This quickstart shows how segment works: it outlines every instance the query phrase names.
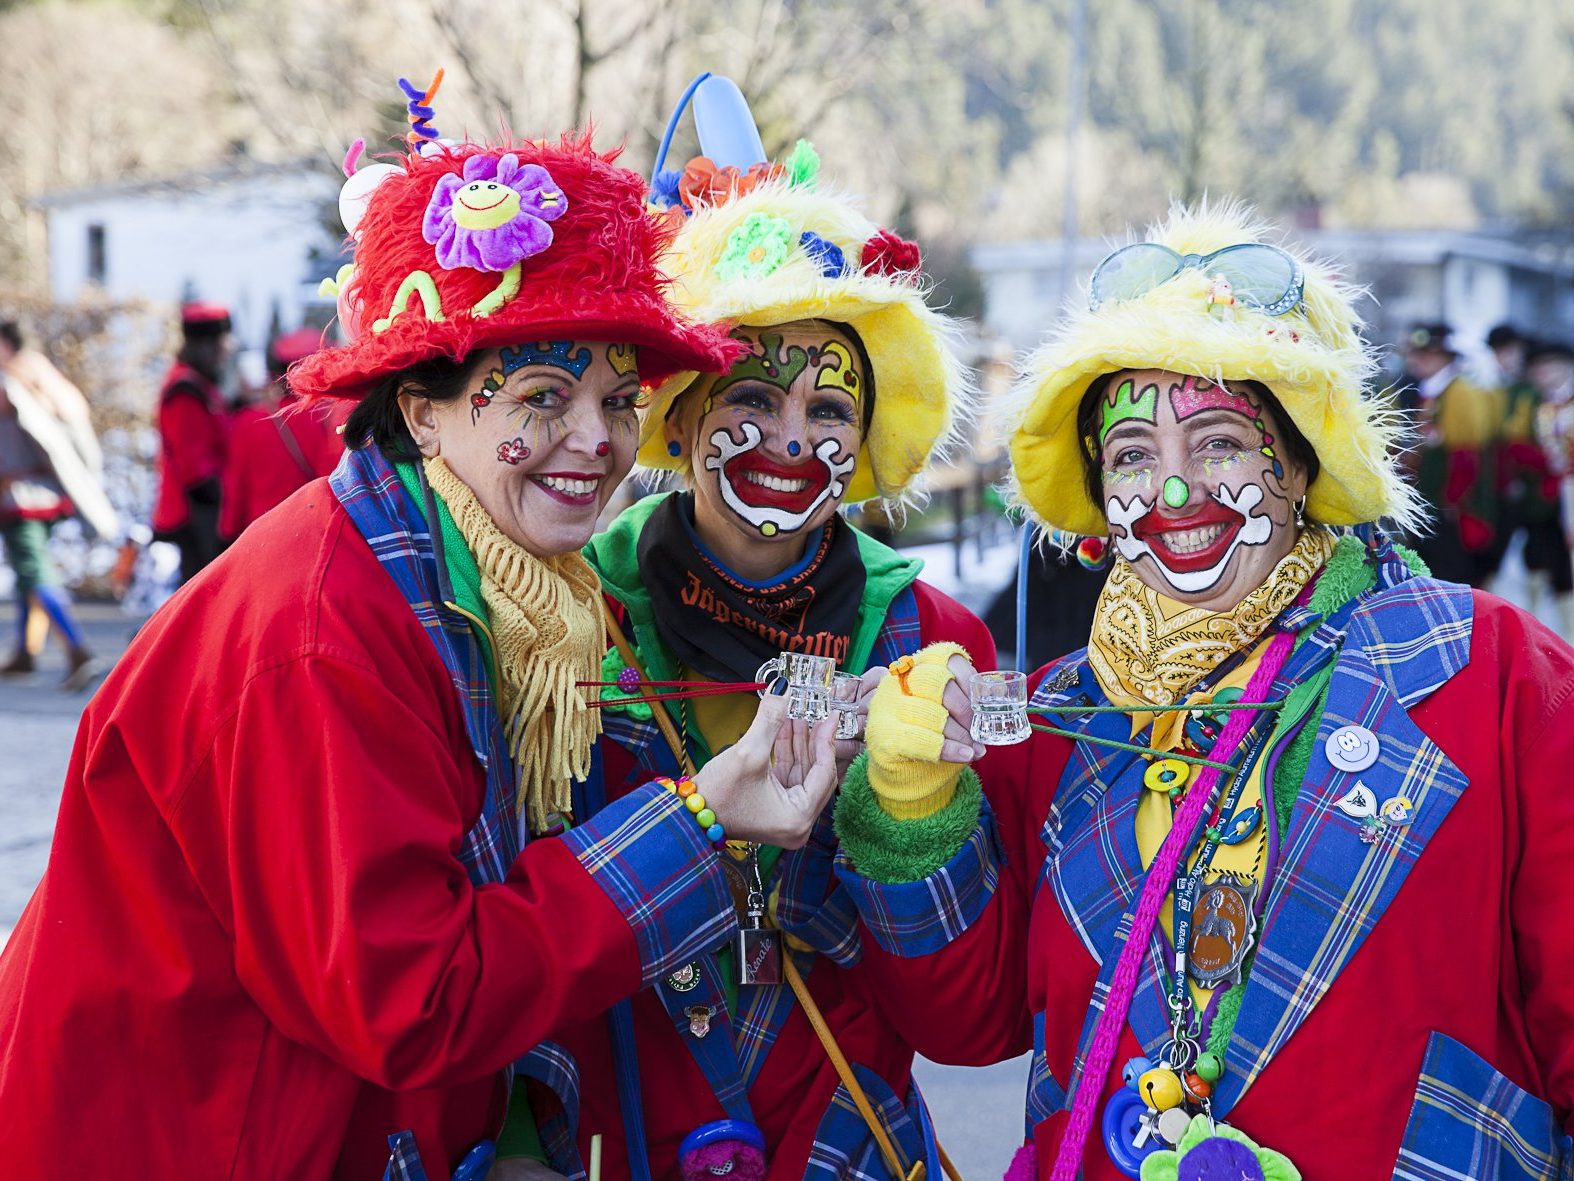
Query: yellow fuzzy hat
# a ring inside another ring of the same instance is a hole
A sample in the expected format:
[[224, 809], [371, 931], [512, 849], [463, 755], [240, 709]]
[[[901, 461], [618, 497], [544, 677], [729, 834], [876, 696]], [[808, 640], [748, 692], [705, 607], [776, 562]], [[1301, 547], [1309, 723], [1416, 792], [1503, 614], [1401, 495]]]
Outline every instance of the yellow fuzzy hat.
[[[673, 279], [668, 298], [690, 321], [764, 328], [813, 319], [848, 324], [858, 335], [870, 364], [875, 404], [846, 501], [902, 498], [972, 410], [972, 381], [956, 354], [956, 322], [927, 306], [916, 248], [875, 225], [847, 197], [822, 190], [797, 167], [773, 170], [746, 191], [715, 204], [698, 201], [682, 225], [662, 266]], [[642, 430], [639, 461], [649, 468], [677, 470], [683, 462], [667, 453], [662, 427], [681, 395], [693, 385], [699, 374], [685, 371], [672, 377], [651, 392]]]
[[[1238, 301], [1230, 318], [1212, 313], [1212, 276], [1193, 265], [1135, 298], [1110, 302], [1068, 317], [1052, 339], [1027, 358], [1006, 407], [1014, 498], [1043, 524], [1075, 534], [1102, 535], [1108, 531], [1102, 507], [1089, 499], [1083, 478], [1086, 453], [1077, 425], [1079, 406], [1090, 385], [1100, 376], [1124, 369], [1158, 369], [1222, 381], [1257, 381], [1269, 388], [1314, 449], [1321, 469], [1307, 492], [1307, 515], [1326, 524], [1349, 525], [1389, 518], [1408, 529], [1423, 520], [1420, 500], [1396, 468], [1404, 432], [1403, 418], [1381, 398], [1366, 391], [1377, 370], [1375, 353], [1360, 336], [1361, 323], [1352, 306], [1356, 292], [1335, 278], [1327, 268], [1298, 255], [1281, 242], [1271, 242], [1300, 262], [1305, 289], [1300, 305], [1276, 317]], [[1191, 209], [1177, 207], [1146, 238], [1183, 255], [1204, 256], [1236, 244], [1270, 242], [1267, 231], [1241, 204], [1204, 205]]]

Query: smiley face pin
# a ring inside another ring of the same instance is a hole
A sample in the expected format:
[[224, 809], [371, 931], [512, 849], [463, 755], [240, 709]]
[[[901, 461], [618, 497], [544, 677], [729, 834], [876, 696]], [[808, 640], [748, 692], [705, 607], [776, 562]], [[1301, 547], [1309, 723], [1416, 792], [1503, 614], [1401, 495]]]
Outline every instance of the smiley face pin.
[[1325, 742], [1325, 755], [1332, 766], [1341, 771], [1354, 773], [1364, 771], [1375, 763], [1380, 753], [1379, 739], [1369, 730], [1359, 725], [1346, 725], [1336, 729]]

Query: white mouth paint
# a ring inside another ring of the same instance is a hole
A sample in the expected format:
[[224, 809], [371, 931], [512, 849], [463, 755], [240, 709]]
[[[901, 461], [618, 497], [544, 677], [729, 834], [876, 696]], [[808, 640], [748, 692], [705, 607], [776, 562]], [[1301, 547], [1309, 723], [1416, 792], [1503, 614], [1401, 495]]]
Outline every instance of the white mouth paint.
[[1120, 526], [1125, 535], [1112, 538], [1118, 552], [1132, 565], [1144, 555], [1151, 557], [1171, 586], [1183, 593], [1198, 593], [1209, 589], [1219, 580], [1239, 546], [1264, 544], [1272, 534], [1273, 521], [1265, 515], [1254, 515], [1254, 510], [1263, 503], [1264, 495], [1261, 485], [1247, 484], [1238, 494], [1223, 485], [1213, 493], [1216, 500], [1245, 518], [1226, 551], [1214, 565], [1206, 569], [1182, 573], [1170, 570], [1145, 540], [1136, 537], [1133, 532], [1134, 524], [1152, 511], [1155, 502], [1136, 496], [1129, 503], [1112, 496], [1107, 503], [1106, 516], [1111, 526]]
[[721, 496], [728, 507], [766, 536], [799, 530], [829, 499], [840, 499], [847, 489], [843, 480], [856, 466], [856, 455], [837, 458], [841, 444], [835, 439], [824, 439], [814, 450], [814, 454], [827, 466], [831, 477], [824, 489], [806, 509], [799, 513], [792, 513], [777, 507], [749, 505], [738, 496], [725, 472], [726, 465], [733, 459], [760, 446], [762, 435], [756, 424], [745, 422], [738, 427], [745, 440], [741, 444], [734, 441], [729, 430], [721, 427], [708, 440], [720, 454], [707, 456], [703, 464], [706, 470], [716, 472]]

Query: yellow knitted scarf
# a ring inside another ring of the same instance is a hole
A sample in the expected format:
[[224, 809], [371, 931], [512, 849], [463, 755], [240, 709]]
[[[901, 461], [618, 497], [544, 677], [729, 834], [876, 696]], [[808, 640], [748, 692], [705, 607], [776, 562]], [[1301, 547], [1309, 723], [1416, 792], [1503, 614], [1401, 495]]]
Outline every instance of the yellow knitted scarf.
[[1088, 649], [1089, 666], [1112, 704], [1130, 707], [1177, 704], [1187, 692], [1231, 655], [1248, 649], [1323, 566], [1335, 543], [1331, 534], [1320, 526], [1306, 527], [1290, 551], [1261, 584], [1227, 611], [1211, 611], [1177, 602], [1146, 586], [1125, 559], [1117, 557], [1098, 602]]
[[606, 643], [598, 577], [578, 551], [540, 559], [504, 535], [465, 485], [441, 458], [428, 458], [423, 465], [432, 490], [443, 500], [476, 560], [480, 572], [482, 596], [489, 612], [498, 676], [499, 711], [519, 779], [516, 809], [524, 810], [532, 833], [548, 829], [550, 813], [568, 814], [571, 809], [571, 784], [589, 774], [592, 746], [601, 729], [599, 711], [587, 707], [584, 693], [575, 682], [598, 680]]

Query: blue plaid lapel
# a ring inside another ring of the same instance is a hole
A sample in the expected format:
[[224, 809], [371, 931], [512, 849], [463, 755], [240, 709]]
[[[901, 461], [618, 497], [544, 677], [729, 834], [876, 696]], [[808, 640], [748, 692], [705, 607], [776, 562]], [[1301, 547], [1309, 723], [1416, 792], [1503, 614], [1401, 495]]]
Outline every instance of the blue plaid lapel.
[[423, 510], [413, 503], [388, 460], [374, 446], [347, 452], [330, 478], [331, 487], [382, 566], [411, 607], [440, 656], [459, 697], [472, 750], [486, 772], [486, 798], [478, 820], [458, 854], [476, 886], [503, 880], [519, 850], [519, 832], [513, 806], [515, 791], [514, 770], [494, 703], [486, 657], [464, 616], [446, 605], [443, 591], [446, 581]]
[[[735, 1047], [734, 1024], [727, 1010], [724, 987], [718, 962], [714, 954], [707, 954], [694, 961], [699, 981], [687, 991], [679, 991], [664, 983], [655, 986], [659, 997], [728, 1118], [754, 1121], [747, 1094], [747, 1086]], [[692, 1029], [688, 1011], [697, 1007], [710, 1010], [702, 1026], [706, 1031], [703, 1036], [696, 1036]]]
[[[1141, 786], [1134, 770], [1141, 756], [1088, 741], [1075, 742], [1040, 834], [1047, 852], [1044, 877], [1068, 922], [1101, 968], [1079, 1038], [1079, 1048], [1068, 1090], [1074, 1092], [1098, 1017], [1104, 1007], [1119, 954], [1129, 936], [1132, 909], [1145, 876], [1135, 835], [1135, 817]], [[1156, 927], [1128, 1020], [1147, 1050], [1155, 1052], [1167, 1033], [1166, 1010], [1158, 968], [1165, 958], [1162, 933]], [[1108, 704], [1085, 660], [1085, 649], [1065, 657], [1046, 674], [1033, 698], [1033, 707], [1052, 711], [1058, 706]], [[1126, 714], [1051, 715], [1046, 720], [1062, 729], [1094, 738], [1130, 741], [1130, 724]]]
[[[515, 771], [494, 703], [486, 655], [473, 635], [468, 619], [445, 604], [446, 579], [424, 511], [412, 502], [393, 467], [375, 447], [347, 451], [330, 478], [330, 486], [385, 571], [399, 589], [435, 647], [459, 697], [472, 752], [485, 770], [486, 794], [477, 820], [455, 854], [476, 887], [504, 880], [520, 848], [520, 828], [514, 809]], [[578, 1109], [578, 1076], [551, 1074], [551, 1078], [570, 1089], [558, 1092], [566, 1111]], [[553, 1043], [544, 1043], [524, 1059], [548, 1063], [563, 1054]], [[560, 1132], [551, 1146], [560, 1164], [567, 1163], [565, 1137]], [[512, 1086], [514, 1066], [504, 1071], [507, 1085]]]
[[[1297, 800], [1264, 917], [1262, 938], [1227, 1056], [1231, 1066], [1215, 1099], [1215, 1110], [1225, 1114], [1293, 1034], [1339, 975], [1404, 883], [1409, 871], [1469, 781], [1409, 717], [1406, 709], [1427, 697], [1468, 663], [1472, 608], [1469, 588], [1412, 578], [1362, 600], [1343, 632], [1318, 630], [1318, 643], [1345, 641], [1330, 686], [1310, 765]], [[1389, 828], [1374, 845], [1360, 841], [1361, 825], [1333, 806], [1359, 781], [1365, 783], [1381, 802], [1402, 794], [1411, 800], [1415, 811], [1408, 825]], [[1335, 729], [1360, 724], [1377, 736], [1382, 750], [1377, 763], [1359, 774], [1340, 771], [1328, 761], [1323, 746]]]

